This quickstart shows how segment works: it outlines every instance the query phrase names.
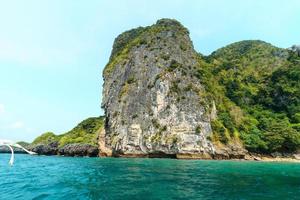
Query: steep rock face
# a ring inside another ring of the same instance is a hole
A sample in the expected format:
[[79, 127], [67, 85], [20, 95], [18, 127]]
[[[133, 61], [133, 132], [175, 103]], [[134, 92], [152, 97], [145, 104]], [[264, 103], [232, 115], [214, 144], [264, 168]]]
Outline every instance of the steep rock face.
[[214, 153], [214, 147], [208, 139], [212, 132], [210, 122], [210, 117], [216, 115], [211, 112], [212, 102], [204, 101], [204, 89], [197, 78], [193, 75], [197, 68], [201, 67], [189, 36], [188, 30], [175, 20], [162, 19], [152, 26], [144, 28], [140, 28], [125, 32], [116, 39], [110, 60], [104, 71], [104, 82], [102, 108], [104, 108], [106, 117], [105, 130], [100, 137], [100, 155], [124, 156], [175, 155], [184, 156], [189, 154], [193, 157], [210, 158]]
[[290, 48], [289, 49], [297, 53], [299, 57], [300, 55], [300, 45], [294, 45]]

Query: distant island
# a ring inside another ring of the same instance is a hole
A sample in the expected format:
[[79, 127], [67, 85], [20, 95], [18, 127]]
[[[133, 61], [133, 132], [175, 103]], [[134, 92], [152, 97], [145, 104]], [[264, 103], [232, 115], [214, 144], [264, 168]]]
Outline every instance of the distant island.
[[105, 112], [105, 116], [96, 118], [89, 118], [81, 123], [71, 131], [61, 135], [46, 133], [36, 138], [32, 144], [27, 144], [30, 149], [40, 154], [51, 155], [86, 156], [143, 157], [163, 157], [189, 159], [236, 159], [259, 160], [266, 158], [283, 158], [300, 159], [300, 47], [296, 45], [288, 49], [279, 48], [259, 40], [247, 40], [234, 43], [219, 49], [207, 57], [195, 51], [187, 29], [176, 20], [168, 19], [160, 19], [156, 24], [146, 27], [141, 27], [124, 32], [115, 39], [109, 62], [106, 66], [103, 73], [104, 82], [102, 107]]

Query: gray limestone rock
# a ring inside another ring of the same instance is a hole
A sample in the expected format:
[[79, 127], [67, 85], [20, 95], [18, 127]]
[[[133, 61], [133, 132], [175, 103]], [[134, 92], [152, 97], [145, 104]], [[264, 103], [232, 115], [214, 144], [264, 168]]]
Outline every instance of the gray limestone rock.
[[68, 144], [60, 148], [59, 147], [58, 153], [59, 155], [72, 156], [83, 156], [96, 157], [98, 154], [98, 148], [94, 146], [87, 144], [78, 144], [74, 143], [76, 144]]
[[202, 66], [198, 61], [199, 57], [193, 47], [188, 30], [175, 20], [162, 19], [152, 26], [143, 28], [133, 29], [132, 32], [128, 31], [116, 39], [110, 60], [104, 71], [104, 83], [102, 107], [105, 111], [106, 120], [105, 131], [100, 139], [100, 155], [124, 156], [167, 155], [187, 154], [208, 155], [214, 154], [214, 147], [208, 138], [212, 133], [210, 121], [216, 114], [215, 107], [212, 102], [207, 102], [205, 98], [205, 91], [199, 80], [199, 73], [197, 69]]

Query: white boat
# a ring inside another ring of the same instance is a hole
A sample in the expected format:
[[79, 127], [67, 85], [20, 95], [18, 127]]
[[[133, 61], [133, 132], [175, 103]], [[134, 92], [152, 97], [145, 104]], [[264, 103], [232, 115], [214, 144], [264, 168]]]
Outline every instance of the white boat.
[[31, 155], [35, 155], [37, 153], [28, 150], [23, 147], [15, 142], [8, 140], [4, 140], [0, 139], [0, 146], [7, 146], [11, 151], [11, 157], [9, 163], [12, 166], [14, 162], [14, 151], [13, 147], [19, 148], [24, 150], [27, 153]]

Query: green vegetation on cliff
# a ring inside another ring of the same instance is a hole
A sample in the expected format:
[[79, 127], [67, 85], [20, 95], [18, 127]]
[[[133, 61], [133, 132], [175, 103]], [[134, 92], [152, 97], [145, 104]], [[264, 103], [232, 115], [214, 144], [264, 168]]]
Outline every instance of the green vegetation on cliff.
[[98, 132], [103, 126], [104, 122], [104, 118], [103, 117], [100, 117], [96, 118], [89, 118], [83, 121], [70, 131], [60, 136], [61, 137], [59, 141], [60, 146], [63, 146], [67, 144], [74, 143], [82, 143], [86, 144], [97, 145], [98, 143], [97, 139], [98, 137]]
[[47, 132], [45, 133], [44, 133], [36, 138], [32, 143], [33, 145], [42, 144], [49, 144], [54, 142], [58, 142], [60, 138], [52, 132]]
[[212, 139], [223, 143], [227, 143], [236, 138], [242, 141], [246, 148], [251, 151], [263, 153], [269, 153], [277, 151], [282, 152], [291, 152], [300, 148], [300, 68], [299, 57], [294, 52], [278, 48], [261, 41], [244, 41], [232, 44], [218, 50], [207, 57], [199, 56], [199, 68], [196, 74], [206, 88], [206, 96], [209, 101], [215, 101], [217, 109], [217, 118], [212, 122], [212, 126], [214, 134]]
[[[116, 65], [120, 64], [125, 65], [128, 60], [128, 54], [131, 49], [143, 45], [149, 47], [153, 41], [152, 38], [160, 32], [165, 31], [172, 30], [176, 30], [176, 34], [174, 37], [178, 37], [176, 35], [185, 35], [189, 31], [176, 20], [168, 20], [162, 19], [157, 21], [156, 25], [153, 26], [141, 27], [127, 31], [118, 36], [115, 40], [109, 63], [105, 67], [103, 73], [106, 77], [113, 71]], [[187, 47], [183, 44], [180, 48], [184, 49]]]
[[104, 121], [104, 117], [93, 117], [85, 120], [80, 123], [74, 128], [70, 131], [66, 133], [59, 135], [55, 135], [54, 133], [50, 132], [45, 133], [35, 139], [32, 143], [33, 145], [42, 144], [49, 144], [57, 141], [59, 146], [63, 146], [67, 144], [75, 143], [84, 144], [88, 144], [92, 145], [97, 146], [98, 142], [97, 140], [99, 131], [103, 127]]

